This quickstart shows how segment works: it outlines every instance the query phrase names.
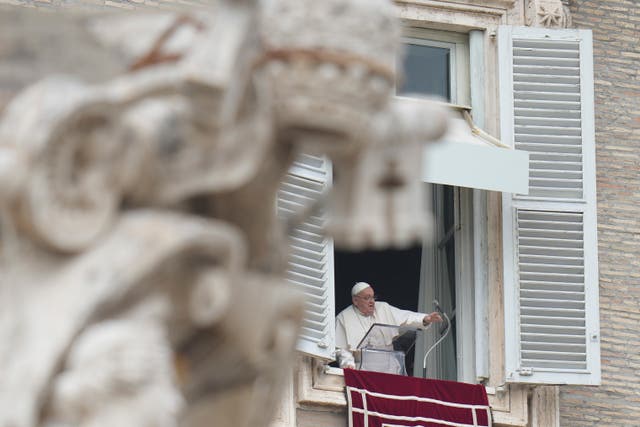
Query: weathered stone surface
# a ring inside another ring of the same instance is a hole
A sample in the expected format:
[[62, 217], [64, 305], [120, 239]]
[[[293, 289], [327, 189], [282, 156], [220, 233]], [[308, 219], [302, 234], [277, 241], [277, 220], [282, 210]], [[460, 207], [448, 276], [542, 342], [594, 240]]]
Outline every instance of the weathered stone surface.
[[[215, 426], [260, 427], [268, 424], [291, 366], [303, 309], [302, 297], [285, 284], [286, 237], [274, 206], [276, 193], [295, 156], [303, 149], [329, 155], [343, 179], [337, 182], [331, 209], [337, 215], [333, 228], [335, 241], [354, 248], [404, 245], [423, 237], [424, 214], [421, 209], [419, 145], [444, 134], [447, 118], [442, 106], [397, 104], [391, 100], [394, 77], [386, 64], [395, 54], [398, 32], [381, 32], [396, 25], [393, 9], [386, 1], [336, 0], [320, 4], [310, 0], [276, 0], [263, 3], [278, 10], [314, 11], [301, 17], [295, 13], [274, 24], [254, 2], [220, 1], [205, 11], [147, 16], [111, 15], [25, 15], [12, 9], [2, 16], [0, 86], [5, 88], [0, 123], [0, 427], [133, 426]], [[309, 21], [304, 47], [296, 37], [281, 37], [276, 47], [256, 35], [299, 32], [300, 18]], [[21, 6], [66, 7], [73, 2], [13, 2]], [[337, 26], [328, 38], [321, 22], [337, 19], [355, 23]], [[149, 2], [106, 2], [103, 6], [133, 8]], [[129, 44], [141, 27], [147, 36]], [[366, 218], [366, 228], [350, 226]], [[377, 200], [364, 210], [362, 200]], [[353, 206], [349, 194], [362, 198]]]

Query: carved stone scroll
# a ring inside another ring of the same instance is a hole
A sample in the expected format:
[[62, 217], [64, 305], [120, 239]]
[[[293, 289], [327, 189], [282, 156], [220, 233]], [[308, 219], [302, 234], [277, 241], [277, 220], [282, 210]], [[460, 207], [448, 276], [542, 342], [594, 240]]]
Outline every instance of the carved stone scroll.
[[[90, 81], [68, 69], [54, 76], [50, 66], [0, 105], [0, 427], [214, 426], [257, 427], [267, 426], [294, 358], [294, 347], [302, 320], [303, 298], [286, 284], [285, 269], [287, 252], [285, 228], [276, 217], [275, 195], [296, 154], [308, 150], [331, 157], [337, 177], [328, 208], [334, 216], [329, 229], [338, 245], [351, 248], [402, 246], [423, 238], [425, 217], [420, 181], [422, 145], [438, 138], [446, 128], [445, 108], [425, 101], [416, 106], [392, 100], [393, 68], [400, 35], [393, 5], [385, 0], [268, 0], [263, 2], [219, 0], [203, 13], [58, 17], [38, 18], [47, 29], [68, 21], [85, 40], [77, 45], [80, 51], [90, 45], [92, 58], [102, 49], [110, 65], [100, 80]], [[150, 32], [133, 46], [123, 47], [143, 27]], [[6, 24], [25, 22], [17, 11], [14, 19], [0, 18]], [[19, 48], [9, 50], [22, 59]]]

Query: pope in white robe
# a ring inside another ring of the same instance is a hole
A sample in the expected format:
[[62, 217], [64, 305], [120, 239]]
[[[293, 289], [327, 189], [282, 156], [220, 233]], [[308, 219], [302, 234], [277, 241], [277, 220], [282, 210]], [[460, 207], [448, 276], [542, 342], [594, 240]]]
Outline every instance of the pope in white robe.
[[[375, 301], [373, 288], [367, 282], [357, 282], [351, 290], [352, 300], [352, 305], [341, 311], [336, 318], [336, 333], [335, 337], [339, 358], [340, 367], [356, 368], [352, 352], [357, 349], [359, 343], [374, 323], [401, 326], [419, 327], [442, 321], [440, 314], [436, 312], [430, 314], [414, 312], [397, 308], [385, 302], [379, 302]], [[390, 347], [393, 336], [389, 333], [383, 332], [378, 345]]]

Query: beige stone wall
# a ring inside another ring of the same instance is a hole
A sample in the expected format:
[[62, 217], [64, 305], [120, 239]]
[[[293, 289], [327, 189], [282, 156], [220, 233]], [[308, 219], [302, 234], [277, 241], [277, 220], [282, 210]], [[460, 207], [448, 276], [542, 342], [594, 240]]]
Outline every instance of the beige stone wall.
[[638, 425], [640, 417], [640, 168], [640, 4], [635, 0], [571, 0], [570, 5], [574, 27], [592, 29], [594, 40], [595, 107], [596, 119], [598, 216], [599, 247], [602, 383], [601, 387], [561, 387], [560, 413], [562, 427], [595, 426], [619, 426]]

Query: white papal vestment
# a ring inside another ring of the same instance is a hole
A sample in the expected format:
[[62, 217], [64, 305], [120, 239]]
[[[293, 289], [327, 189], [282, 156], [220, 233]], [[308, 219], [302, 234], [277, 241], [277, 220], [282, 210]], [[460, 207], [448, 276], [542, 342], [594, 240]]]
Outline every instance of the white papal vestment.
[[418, 327], [423, 325], [423, 319], [427, 314], [414, 312], [397, 308], [385, 302], [376, 302], [374, 312], [371, 316], [365, 316], [353, 305], [351, 305], [339, 313], [336, 319], [336, 331], [335, 342], [336, 348], [352, 351], [356, 349], [359, 343], [373, 324], [376, 323], [388, 324], [398, 326], [414, 326]]

